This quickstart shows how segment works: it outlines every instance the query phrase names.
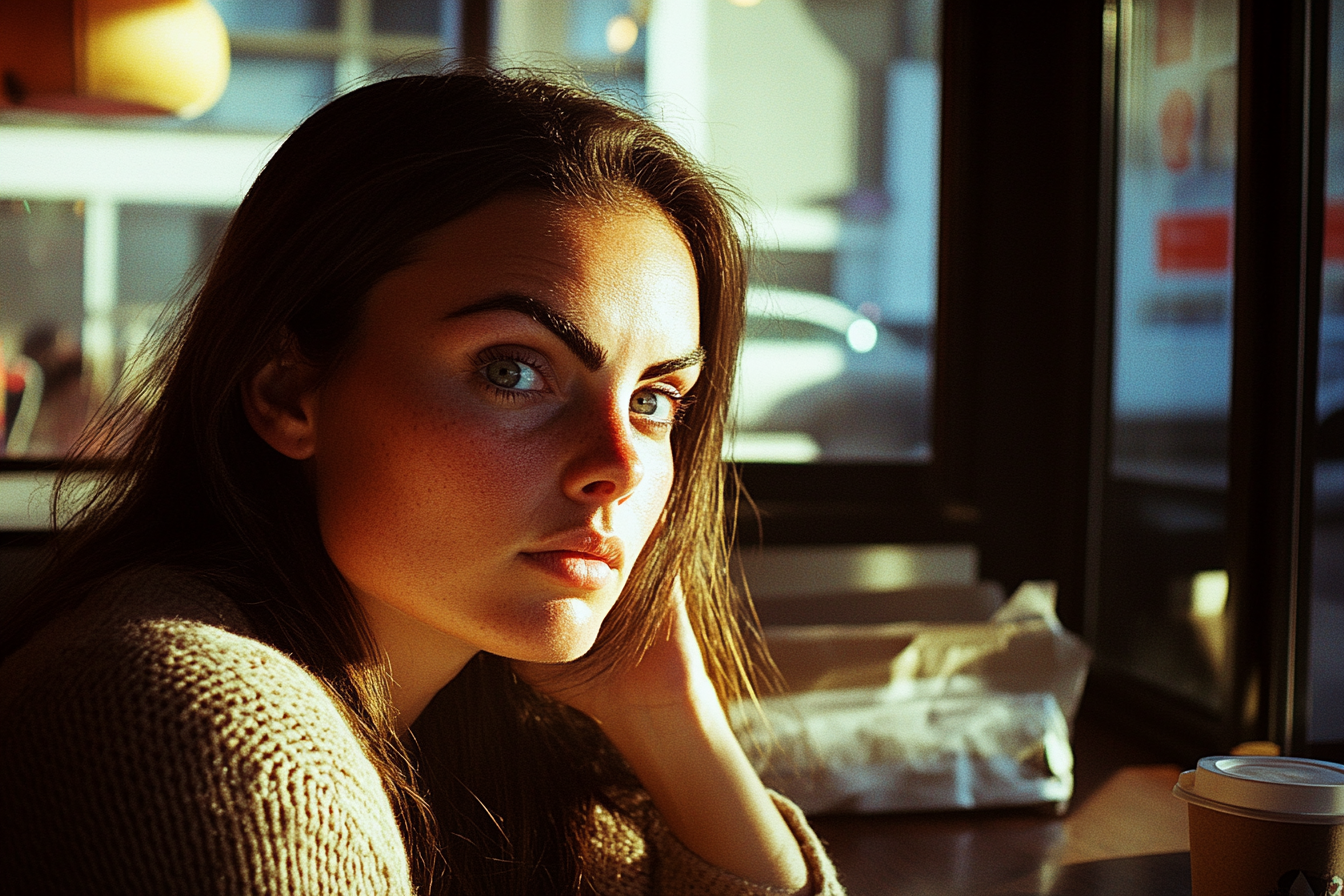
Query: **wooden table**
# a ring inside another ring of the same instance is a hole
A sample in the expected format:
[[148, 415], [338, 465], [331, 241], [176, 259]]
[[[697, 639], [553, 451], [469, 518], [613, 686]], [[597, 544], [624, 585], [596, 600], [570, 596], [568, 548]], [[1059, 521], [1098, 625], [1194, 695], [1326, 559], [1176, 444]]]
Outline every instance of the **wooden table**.
[[1180, 770], [1095, 724], [1080, 722], [1075, 739], [1076, 783], [1072, 808], [1063, 818], [1043, 809], [994, 810], [900, 815], [814, 817], [813, 825], [828, 846], [851, 896], [1103, 896], [1190, 896], [1186, 805], [1170, 794]]

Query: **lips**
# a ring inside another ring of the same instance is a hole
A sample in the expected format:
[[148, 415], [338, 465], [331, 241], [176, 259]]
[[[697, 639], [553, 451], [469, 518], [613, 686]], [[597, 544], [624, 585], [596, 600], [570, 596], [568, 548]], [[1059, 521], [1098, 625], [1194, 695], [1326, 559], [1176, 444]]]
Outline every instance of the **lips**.
[[614, 536], [605, 536], [598, 532], [588, 529], [568, 532], [546, 540], [535, 549], [519, 553], [520, 557], [530, 565], [571, 587], [583, 590], [598, 590], [608, 584], [623, 569], [624, 549], [621, 540]]

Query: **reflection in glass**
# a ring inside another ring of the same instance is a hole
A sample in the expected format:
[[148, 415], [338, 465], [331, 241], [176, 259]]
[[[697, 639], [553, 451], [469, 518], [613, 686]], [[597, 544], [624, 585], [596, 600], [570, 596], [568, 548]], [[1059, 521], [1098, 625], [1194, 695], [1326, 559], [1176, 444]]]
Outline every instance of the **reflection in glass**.
[[66, 203], [0, 199], [0, 347], [0, 359], [6, 375], [5, 456], [46, 459], [68, 454], [101, 401], [125, 380], [160, 316], [180, 297], [185, 275], [212, 254], [227, 220], [228, 211], [174, 206], [117, 206], [104, 202]]
[[741, 361], [744, 385], [735, 392], [733, 409], [737, 427], [732, 456], [743, 461], [869, 460], [899, 454], [909, 459], [927, 450], [925, 393], [928, 361], [927, 346], [912, 342], [893, 329], [883, 327], [830, 296], [794, 290], [754, 287], [749, 291], [746, 338]]
[[1229, 672], [1226, 617], [1226, 542], [1227, 432], [1231, 375], [1232, 246], [1237, 104], [1237, 3], [1233, 0], [1133, 0], [1120, 7], [1117, 216], [1110, 473], [1104, 506], [1101, 597], [1097, 631], [1099, 654], [1136, 675], [1215, 711], [1221, 708]]
[[1232, 217], [1236, 123], [1236, 4], [1228, 2], [1141, 1], [1133, 3], [1128, 48], [1122, 60], [1120, 163], [1113, 399], [1114, 412], [1112, 469], [1117, 475], [1218, 487], [1226, 483], [1226, 429], [1230, 394]]
[[282, 133], [296, 127], [306, 116], [333, 96], [336, 75], [334, 61], [320, 60], [253, 57], [234, 54], [228, 88], [216, 105], [195, 122], [196, 126], [207, 126], [225, 129]]
[[11, 457], [45, 456], [60, 452], [83, 428], [90, 402], [88, 378], [79, 340], [83, 322], [83, 208], [81, 203], [32, 201], [0, 199], [0, 369], [5, 381], [3, 412], [3, 455]]
[[150, 337], [189, 292], [194, 277], [212, 258], [229, 220], [230, 210], [156, 205], [129, 205], [120, 207], [117, 305], [114, 319], [117, 336], [118, 382], [122, 381], [136, 373], [136, 366], [147, 361]]

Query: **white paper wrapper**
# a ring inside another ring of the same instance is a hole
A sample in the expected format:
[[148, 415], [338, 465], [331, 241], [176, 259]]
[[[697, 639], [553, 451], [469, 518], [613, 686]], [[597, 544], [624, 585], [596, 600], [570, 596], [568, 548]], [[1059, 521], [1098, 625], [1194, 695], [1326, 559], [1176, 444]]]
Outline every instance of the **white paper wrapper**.
[[1055, 615], [1053, 584], [1027, 583], [986, 622], [952, 624], [898, 623], [878, 625], [798, 626], [767, 629], [767, 638], [789, 686], [789, 693], [764, 699], [760, 711], [751, 706], [734, 707], [733, 722], [741, 738], [762, 754], [756, 764], [766, 783], [812, 813], [913, 811], [1068, 802], [1073, 786], [1070, 727], [1085, 680], [1090, 653], [1078, 638], [1063, 629]]

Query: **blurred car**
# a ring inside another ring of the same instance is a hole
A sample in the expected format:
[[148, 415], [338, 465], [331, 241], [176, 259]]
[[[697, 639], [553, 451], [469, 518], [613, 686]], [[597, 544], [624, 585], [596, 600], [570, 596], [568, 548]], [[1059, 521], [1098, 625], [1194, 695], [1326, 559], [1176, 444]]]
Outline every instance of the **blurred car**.
[[733, 459], [747, 461], [811, 461], [917, 460], [928, 456], [930, 357], [926, 338], [908, 328], [898, 331], [863, 316], [828, 295], [785, 289], [750, 287], [747, 298], [747, 326], [733, 408], [735, 424], [727, 454]]

